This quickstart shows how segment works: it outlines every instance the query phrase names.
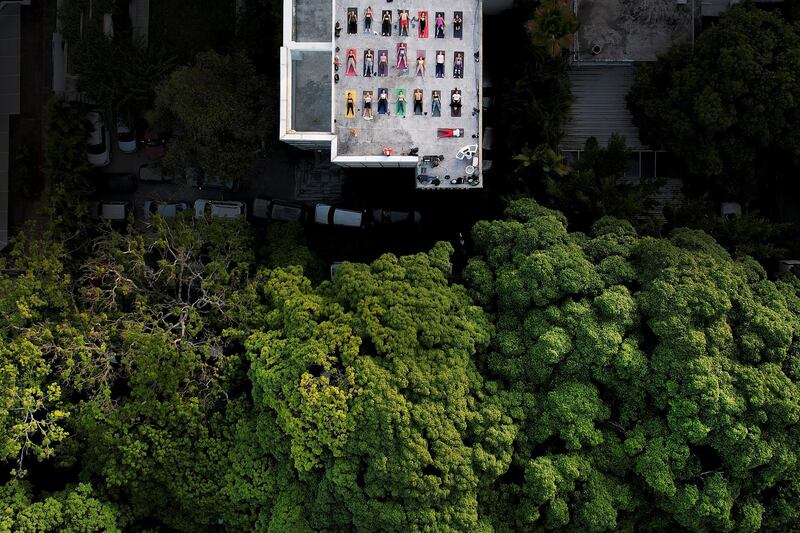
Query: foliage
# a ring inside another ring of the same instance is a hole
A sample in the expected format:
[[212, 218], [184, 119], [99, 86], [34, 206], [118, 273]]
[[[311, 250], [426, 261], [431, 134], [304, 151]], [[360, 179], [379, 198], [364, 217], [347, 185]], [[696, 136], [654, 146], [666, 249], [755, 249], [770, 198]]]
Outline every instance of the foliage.
[[688, 227], [702, 230], [712, 236], [735, 257], [751, 256], [760, 262], [765, 263], [786, 257], [792, 244], [791, 225], [772, 222], [761, 216], [757, 211], [732, 217], [726, 217], [716, 214], [713, 203], [706, 198], [694, 199], [679, 208], [668, 210], [666, 214], [671, 227]]
[[258, 437], [279, 464], [293, 464], [292, 481], [283, 483], [278, 502], [288, 497], [293, 503], [277, 504], [271, 523], [285, 525], [290, 519], [299, 530], [464, 531], [486, 530], [487, 525], [478, 518], [477, 493], [507, 468], [514, 431], [507, 416], [492, 398], [473, 362], [473, 355], [489, 341], [490, 328], [482, 311], [470, 303], [463, 288], [448, 285], [450, 245], [437, 245], [430, 253], [398, 258], [386, 254], [371, 265], [342, 264], [335, 281], [313, 289], [297, 268], [265, 274], [259, 282], [260, 302], [270, 310], [265, 316], [269, 329], [251, 336], [247, 343], [252, 365], [250, 373], [261, 430]]
[[19, 481], [12, 481], [0, 487], [0, 531], [26, 533], [42, 532], [93, 533], [116, 533], [122, 531], [119, 525], [119, 512], [114, 506], [104, 502], [97, 498], [90, 485], [82, 483], [49, 496], [40, 501], [33, 501], [30, 485]]
[[652, 205], [651, 196], [659, 185], [657, 180], [645, 178], [624, 178], [630, 153], [622, 136], [612, 135], [607, 147], [601, 147], [593, 137], [588, 139], [579, 159], [570, 168], [563, 163], [564, 158], [546, 145], [541, 145], [534, 150], [526, 147], [513, 158], [520, 163], [516, 174], [523, 190], [536, 193], [545, 200], [547, 204], [566, 213], [572, 224], [580, 228], [588, 228], [594, 220], [609, 215], [636, 221], [643, 224], [649, 222]]
[[105, 110], [109, 119], [119, 113], [130, 122], [133, 117], [139, 117], [152, 105], [155, 87], [174, 67], [174, 58], [160, 49], [146, 47], [141, 43], [132, 42], [129, 32], [117, 30], [112, 38], [103, 34], [102, 15], [113, 11], [116, 2], [112, 0], [100, 3], [83, 0], [73, 0], [64, 3], [59, 14], [62, 30], [69, 44], [69, 58], [72, 72], [79, 75], [79, 89], [97, 105]]
[[513, 415], [518, 429], [511, 469], [486, 494], [481, 507], [498, 531], [553, 529], [576, 531], [647, 530], [743, 531], [792, 529], [797, 522], [800, 412], [799, 366], [800, 346], [800, 281], [769, 282], [762, 267], [750, 259], [735, 261], [707, 235], [693, 230], [677, 230], [667, 239], [639, 238], [629, 223], [609, 218], [598, 221], [590, 235], [567, 233], [564, 217], [525, 199], [509, 204], [506, 221], [479, 222], [472, 231], [477, 254], [464, 273], [475, 299], [493, 312], [497, 332], [481, 364], [487, 374], [503, 381], [500, 396]]
[[91, 180], [91, 168], [87, 156], [87, 141], [89, 124], [76, 105], [55, 97], [49, 102], [47, 111], [48, 121], [45, 136], [45, 171], [50, 188], [49, 196], [51, 224], [67, 234], [79, 231], [88, 216], [87, 198], [94, 190]]
[[[523, 2], [501, 15], [485, 19], [486, 42], [484, 66], [486, 79], [491, 80], [494, 102], [484, 117], [484, 123], [494, 127], [495, 141], [493, 150], [494, 172], [495, 176], [513, 176], [514, 167], [510, 164], [513, 156], [522, 152], [525, 146], [534, 147], [545, 144], [554, 149], [557, 145], [571, 105], [571, 96], [567, 61], [562, 57], [552, 58], [545, 48], [534, 44], [520, 21], [532, 19], [537, 4], [530, 2]], [[511, 181], [498, 184], [507, 192], [517, 188], [518, 184]]]
[[231, 180], [239, 180], [249, 178], [264, 132], [263, 127], [264, 82], [256, 73], [254, 66], [242, 51], [225, 57], [212, 51], [198, 54], [194, 65], [177, 69], [159, 89], [156, 101], [155, 122], [163, 128], [177, 130], [181, 133], [173, 142], [167, 154], [166, 165], [178, 168], [185, 168], [198, 165], [208, 174]]
[[264, 233], [264, 244], [261, 249], [264, 257], [264, 265], [269, 268], [287, 268], [293, 266], [302, 266], [304, 276], [315, 282], [322, 281], [327, 275], [325, 263], [308, 248], [303, 231], [303, 227], [297, 223], [273, 221], [268, 224]]
[[781, 179], [793, 180], [794, 173], [782, 170], [786, 164], [795, 169], [800, 157], [800, 138], [796, 103], [800, 97], [800, 85], [797, 74], [800, 70], [800, 36], [796, 26], [786, 22], [776, 13], [770, 13], [748, 3], [728, 10], [717, 23], [699, 35], [693, 49], [678, 47], [654, 63], [639, 67], [628, 101], [643, 141], [656, 148], [664, 148], [673, 152], [684, 161], [689, 174], [702, 190], [710, 190], [717, 195], [744, 201], [757, 198], [759, 192], [773, 190]]
[[[229, 51], [234, 35], [236, 23], [236, 2], [232, 0], [159, 0], [150, 4], [150, 14], [149, 39], [151, 48], [167, 50], [176, 55], [180, 64], [188, 64], [198, 53], [215, 50], [221, 54]], [[266, 31], [262, 38], [271, 33]]]
[[544, 47], [552, 58], [558, 57], [574, 43], [576, 33], [579, 27], [577, 15], [572, 11], [569, 0], [543, 0], [540, 6], [535, 10], [533, 18], [526, 23], [526, 27], [530, 33], [535, 44]]

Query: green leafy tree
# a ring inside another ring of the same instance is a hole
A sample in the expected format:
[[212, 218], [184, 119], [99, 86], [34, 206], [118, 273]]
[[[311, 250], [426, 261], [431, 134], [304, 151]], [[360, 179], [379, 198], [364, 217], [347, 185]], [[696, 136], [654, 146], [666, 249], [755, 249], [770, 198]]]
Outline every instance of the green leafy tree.
[[[589, 138], [579, 160], [566, 169], [562, 169], [548, 149], [536, 151], [541, 154], [536, 159], [536, 166], [541, 168], [541, 189], [548, 204], [566, 213], [571, 222], [582, 228], [588, 228], [596, 219], [610, 215], [643, 223], [649, 220], [652, 206], [651, 196], [659, 184], [657, 180], [648, 178], [623, 178], [630, 155], [624, 137], [613, 135], [605, 148], [600, 146], [595, 138]], [[522, 161], [523, 167], [527, 161]]]
[[265, 132], [263, 128], [263, 117], [270, 114], [263, 109], [271, 105], [264, 97], [265, 82], [256, 74], [255, 67], [243, 52], [224, 56], [212, 51], [198, 54], [194, 65], [176, 69], [158, 91], [155, 104], [155, 120], [157, 124], [180, 132], [167, 153], [166, 164], [178, 168], [198, 165], [208, 174], [232, 180], [246, 179], [250, 175]]
[[259, 416], [259, 438], [278, 463], [292, 465], [290, 477], [283, 480], [271, 521], [272, 530], [486, 531], [489, 525], [479, 518], [477, 493], [507, 468], [515, 429], [500, 405], [495, 401], [473, 362], [475, 352], [488, 344], [490, 331], [484, 312], [471, 304], [463, 287], [448, 285], [450, 245], [438, 245], [430, 253], [398, 258], [386, 254], [371, 265], [343, 264], [333, 284], [326, 282], [315, 290], [296, 268], [264, 273], [257, 283], [260, 305], [265, 307], [263, 332], [252, 335], [247, 342], [254, 401]]
[[800, 156], [800, 129], [796, 103], [800, 96], [798, 77], [800, 70], [800, 37], [796, 26], [783, 20], [779, 14], [767, 12], [750, 3], [734, 7], [722, 15], [719, 22], [700, 34], [692, 50], [682, 47], [674, 49], [654, 63], [640, 67], [628, 101], [643, 140], [651, 146], [671, 150], [683, 161], [690, 176], [699, 182], [699, 188], [743, 201], [755, 199], [762, 190], [774, 191], [782, 179], [794, 180], [794, 172], [785, 169], [786, 163], [793, 169]]
[[551, 57], [558, 57], [574, 43], [575, 35], [579, 27], [577, 15], [572, 10], [568, 0], [543, 0], [540, 6], [535, 10], [533, 18], [527, 22], [526, 26], [532, 37], [534, 43], [545, 48]]
[[33, 501], [31, 485], [18, 481], [12, 481], [0, 487], [0, 531], [6, 532], [33, 533], [79, 532], [90, 533], [114, 533], [122, 531], [119, 510], [112, 505], [98, 498], [90, 485], [83, 483], [48, 496], [39, 501]]
[[518, 428], [511, 468], [485, 494], [481, 508], [498, 531], [549, 529], [572, 531], [659, 530], [722, 531], [790, 530], [797, 524], [800, 411], [800, 313], [800, 283], [796, 277], [770, 282], [762, 268], [750, 258], [734, 260], [704, 232], [677, 229], [666, 239], [640, 238], [629, 223], [606, 217], [595, 224], [590, 235], [567, 233], [564, 216], [525, 199], [510, 203], [503, 221], [479, 222], [472, 231], [477, 254], [469, 263], [464, 274], [475, 300], [492, 311], [497, 331], [480, 365], [488, 375], [504, 382], [498, 396], [513, 416]]

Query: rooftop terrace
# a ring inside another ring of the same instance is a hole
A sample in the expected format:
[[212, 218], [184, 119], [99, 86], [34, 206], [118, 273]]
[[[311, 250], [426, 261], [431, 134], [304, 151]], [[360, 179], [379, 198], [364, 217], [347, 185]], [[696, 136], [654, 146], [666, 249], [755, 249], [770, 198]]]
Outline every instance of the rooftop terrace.
[[[426, 164], [425, 172], [433, 177], [441, 171], [439, 182], [443, 186], [445, 173], [454, 179], [463, 175], [469, 160], [457, 158], [458, 151], [466, 145], [477, 144], [481, 121], [479, 113], [472, 112], [480, 108], [481, 64], [474, 56], [481, 51], [481, 0], [431, 0], [426, 4], [415, 4], [413, 9], [406, 3], [379, 4], [370, 0], [336, 0], [334, 19], [341, 22], [342, 30], [335, 42], [339, 64], [339, 82], [334, 85], [335, 159], [384, 157], [384, 148], [391, 148], [394, 156], [406, 156], [415, 147], [420, 155], [442, 155], [446, 158], [436, 168]], [[370, 31], [366, 31], [364, 17], [368, 6], [373, 6], [373, 20]], [[356, 34], [347, 24], [349, 13], [357, 9]], [[403, 9], [408, 11], [407, 33], [401, 31], [400, 14]], [[451, 108], [454, 90], [459, 92], [461, 108]], [[366, 53], [368, 49], [373, 57], [372, 73], [366, 69]], [[433, 114], [433, 92], [439, 94], [439, 113]], [[453, 136], [440, 138], [439, 129], [458, 130]], [[437, 13], [442, 13], [444, 28], [440, 33], [436, 28]], [[398, 47], [405, 45], [405, 65], [400, 63]], [[442, 53], [444, 60], [442, 71], [437, 74], [437, 57]], [[355, 69], [347, 62], [350, 50], [355, 52]], [[387, 28], [381, 23], [385, 11], [392, 18]], [[424, 59], [424, 72], [417, 73], [418, 58]], [[416, 94], [422, 94], [421, 109], [414, 106]], [[461, 32], [457, 31], [454, 22], [457, 13], [461, 20]], [[424, 33], [421, 25], [422, 11], [428, 20]], [[386, 54], [386, 68], [379, 69], [380, 58]], [[387, 96], [385, 107], [379, 100], [384, 89]], [[368, 93], [372, 109], [365, 109], [365, 97]], [[403, 98], [406, 102], [404, 114], [397, 102]], [[348, 95], [352, 96], [353, 108], [348, 110]], [[460, 74], [456, 68], [456, 57], [460, 57]]]
[[688, 0], [686, 4], [681, 4], [675, 0], [574, 0], [576, 12], [580, 22], [574, 54], [574, 61], [589, 62], [654, 61], [658, 55], [667, 51], [672, 45], [684, 42], [691, 42], [693, 34], [693, 19], [694, 0]]

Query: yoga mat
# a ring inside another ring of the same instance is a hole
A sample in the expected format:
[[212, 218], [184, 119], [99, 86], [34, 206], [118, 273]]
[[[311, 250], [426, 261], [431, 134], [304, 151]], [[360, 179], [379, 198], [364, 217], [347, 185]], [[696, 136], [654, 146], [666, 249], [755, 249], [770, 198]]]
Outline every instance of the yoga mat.
[[[454, 11], [454, 22], [453, 26], [454, 30], [454, 38], [461, 39], [463, 38], [463, 19], [464, 19], [462, 11]], [[461, 23], [460, 27], [456, 27], [455, 20], [456, 17], [459, 17], [461, 19]]]
[[[375, 75], [375, 71], [377, 64], [377, 60], [372, 49], [366, 49], [363, 56], [364, 60], [363, 71], [363, 77], [369, 77]], [[367, 63], [367, 54], [371, 52], [373, 55], [373, 60], [372, 73], [368, 74], [366, 69]]]
[[432, 91], [431, 94], [431, 116], [434, 117], [440, 117], [441, 115], [441, 106], [443, 105], [441, 99], [441, 92], [439, 92], [439, 99], [440, 104], [439, 109], [438, 111], [434, 110], [433, 104], [434, 100], [434, 93], [438, 92], [439, 91]]
[[[463, 78], [463, 74], [465, 65], [466, 64], [465, 60], [464, 51], [454, 51], [453, 74], [453, 78]], [[461, 74], [459, 75], [456, 74], [456, 58], [461, 54]]]
[[[419, 27], [418, 34], [419, 38], [429, 38], [429, 29], [431, 22], [427, 11], [418, 11], [418, 17], [417, 15]], [[423, 30], [423, 27], [421, 19], [423, 14], [425, 15], [426, 21]]]
[[[391, 36], [392, 24], [392, 15], [391, 10], [383, 10], [380, 21], [381, 27], [381, 36]], [[388, 21], [383, 20], [388, 16]]]
[[[407, 114], [408, 107], [409, 103], [409, 99], [408, 92], [403, 88], [398, 88], [396, 91], [396, 114], [404, 116]], [[400, 109], [400, 97], [401, 93], [404, 94], [405, 105], [403, 110]]]
[[[396, 68], [399, 69], [408, 70], [409, 67], [408, 62], [409, 58], [408, 57], [408, 49], [406, 43], [397, 43], [396, 47], [397, 55]], [[405, 54], [406, 62], [405, 67], [400, 67], [400, 50], [404, 48], [405, 50]]]
[[[356, 34], [358, 31], [358, 8], [351, 7], [347, 9], [347, 34]], [[354, 21], [351, 20], [351, 15], [354, 15]]]
[[[376, 109], [379, 114], [387, 114], [388, 110], [390, 94], [389, 96], [387, 88], [378, 88], [377, 96], [374, 101], [374, 105]], [[386, 104], [386, 108], [381, 111], [380, 102], [380, 96], [383, 91], [386, 91], [387, 95]]]
[[[346, 75], [349, 76], [357, 76], [357, 50], [354, 48], [348, 48], [345, 55]], [[348, 65], [348, 58], [352, 52], [355, 61], [355, 65]]]
[[[421, 88], [417, 88], [412, 92], [411, 105], [415, 115], [420, 115], [420, 116], [424, 114], [424, 93]], [[422, 96], [421, 105], [419, 109], [415, 109], [416, 95], [416, 90], [419, 90]]]
[[436, 38], [445, 38], [445, 30], [446, 24], [443, 24], [440, 32], [437, 28], [436, 23], [440, 15], [444, 21], [444, 12], [436, 12], [434, 17], [433, 24], [434, 29]]
[[[385, 77], [388, 76], [389, 67], [390, 63], [388, 60], [388, 49], [382, 49], [378, 51], [376, 59], [376, 68], [379, 76]], [[385, 54], [386, 55], [387, 61], [385, 66], [385, 70], [381, 71], [380, 68], [380, 57]]]
[[[435, 77], [438, 78], [444, 78], [445, 76], [446, 54], [444, 50], [437, 50], [436, 54], [433, 61]], [[441, 67], [441, 71], [439, 70], [437, 61], [440, 54], [445, 58], [445, 60]]]
[[[362, 116], [365, 120], [373, 120], [374, 116], [375, 108], [375, 100], [372, 91], [363, 91], [362, 102], [363, 107]], [[370, 110], [371, 114], [367, 111], [366, 98], [368, 96], [372, 98]]]
[[461, 117], [461, 108], [463, 105], [463, 98], [458, 102], [462, 105], [458, 106], [452, 106], [453, 100], [452, 98], [457, 92], [460, 96], [460, 91], [456, 89], [451, 91], [451, 104], [450, 108], [452, 117]]
[[426, 60], [425, 63], [425, 73], [421, 74], [417, 74], [417, 59], [422, 57], [424, 61], [426, 58], [426, 50], [417, 50], [414, 59], [414, 66], [415, 76], [422, 76], [427, 74], [428, 64]]
[[[345, 109], [345, 114], [346, 118], [355, 118], [355, 109], [357, 105], [356, 94], [355, 90], [347, 90], [345, 93], [345, 103], [344, 101]], [[351, 113], [347, 108], [347, 101], [349, 97], [352, 97], [353, 103], [353, 109]]]
[[[410, 36], [409, 32], [411, 25], [411, 17], [410, 13], [408, 9], [398, 9], [398, 36]], [[404, 34], [403, 30], [401, 16], [404, 11], [407, 15], [407, 20], [406, 31]]]

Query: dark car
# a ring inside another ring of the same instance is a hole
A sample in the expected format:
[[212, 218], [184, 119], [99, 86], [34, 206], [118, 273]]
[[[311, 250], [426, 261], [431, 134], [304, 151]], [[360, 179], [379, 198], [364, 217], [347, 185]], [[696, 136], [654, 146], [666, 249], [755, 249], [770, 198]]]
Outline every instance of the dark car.
[[419, 224], [421, 220], [421, 214], [417, 211], [381, 209], [376, 208], [372, 210], [372, 222], [375, 224], [396, 224], [400, 223]]
[[110, 193], [131, 193], [136, 191], [138, 187], [138, 180], [135, 174], [117, 173], [102, 174], [98, 188], [100, 191]]
[[165, 150], [165, 141], [158, 132], [153, 128], [148, 128], [145, 132], [143, 140], [145, 154], [152, 159], [158, 159], [164, 156]]
[[305, 223], [308, 216], [308, 209], [303, 205], [274, 199], [264, 198], [255, 198], [253, 202], [253, 216], [259, 218], [263, 218], [271, 220]]

